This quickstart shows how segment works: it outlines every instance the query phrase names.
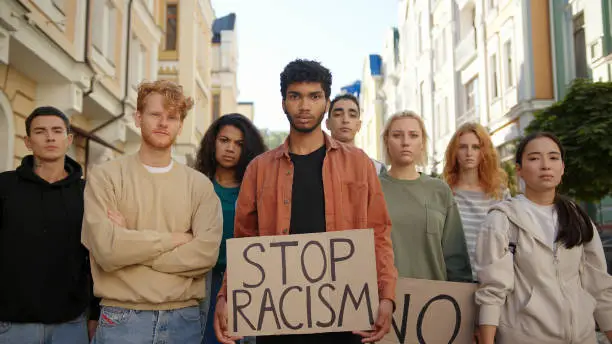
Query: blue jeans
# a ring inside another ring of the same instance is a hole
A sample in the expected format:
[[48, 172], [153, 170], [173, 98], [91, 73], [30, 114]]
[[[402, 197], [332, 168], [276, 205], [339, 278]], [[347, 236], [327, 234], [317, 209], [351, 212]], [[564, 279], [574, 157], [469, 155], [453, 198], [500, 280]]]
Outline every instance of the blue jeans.
[[0, 322], [0, 344], [65, 344], [63, 343], [85, 344], [89, 343], [87, 327], [87, 321], [84, 314], [71, 321], [58, 324], [22, 323]]
[[218, 344], [214, 330], [214, 318], [216, 303], [216, 297], [221, 287], [223, 280], [224, 275], [223, 272], [213, 270], [208, 273], [206, 277], [207, 293], [207, 297], [202, 304], [203, 308], [204, 307], [208, 306], [207, 314], [207, 318], [205, 324], [204, 338], [203, 339], [202, 344]]
[[190, 307], [173, 310], [147, 311], [133, 310], [115, 307], [102, 306], [97, 330], [92, 344], [200, 344], [202, 337], [202, 328], [200, 311], [197, 306]]

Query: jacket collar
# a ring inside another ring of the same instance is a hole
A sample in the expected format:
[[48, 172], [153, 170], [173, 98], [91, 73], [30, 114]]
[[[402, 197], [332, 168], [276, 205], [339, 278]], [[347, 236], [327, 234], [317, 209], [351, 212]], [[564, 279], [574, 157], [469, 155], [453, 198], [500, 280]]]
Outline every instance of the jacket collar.
[[[290, 159], [289, 152], [289, 141], [290, 137], [288, 136], [282, 145], [276, 149], [275, 158], [279, 159], [284, 156], [286, 159]], [[340, 145], [337, 141], [324, 132], [323, 133], [325, 141], [326, 151], [327, 152], [338, 149]]]

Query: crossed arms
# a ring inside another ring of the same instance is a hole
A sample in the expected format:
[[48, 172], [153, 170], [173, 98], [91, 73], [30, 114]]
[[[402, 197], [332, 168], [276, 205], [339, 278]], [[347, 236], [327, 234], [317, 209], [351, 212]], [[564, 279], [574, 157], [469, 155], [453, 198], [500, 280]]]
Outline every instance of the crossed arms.
[[220, 202], [212, 187], [202, 191], [195, 207], [190, 231], [178, 232], [162, 232], [151, 229], [134, 230], [126, 228], [124, 217], [117, 210], [117, 203], [111, 182], [103, 170], [94, 168], [90, 173], [84, 195], [85, 203], [82, 240], [84, 246], [88, 248], [95, 261], [104, 271], [111, 272], [132, 265], [146, 265], [159, 272], [188, 277], [202, 276], [216, 264], [222, 232], [222, 215]]

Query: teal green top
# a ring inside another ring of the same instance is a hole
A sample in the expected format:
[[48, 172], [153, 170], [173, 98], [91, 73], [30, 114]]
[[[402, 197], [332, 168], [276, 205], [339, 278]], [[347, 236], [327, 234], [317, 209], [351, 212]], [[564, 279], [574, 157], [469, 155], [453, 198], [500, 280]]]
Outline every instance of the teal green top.
[[392, 177], [385, 171], [381, 171], [379, 177], [392, 224], [391, 236], [395, 259], [395, 264], [400, 277], [461, 282], [472, 282], [472, 272], [462, 224], [457, 205], [450, 189], [446, 183], [441, 180], [422, 174], [415, 180], [400, 180]]
[[234, 227], [235, 209], [240, 187], [235, 187], [227, 188], [222, 186], [213, 178], [214, 189], [221, 202], [223, 217], [223, 234], [217, 263], [214, 268], [215, 270], [225, 272], [227, 262], [226, 251], [226, 240], [233, 237], [234, 233]]

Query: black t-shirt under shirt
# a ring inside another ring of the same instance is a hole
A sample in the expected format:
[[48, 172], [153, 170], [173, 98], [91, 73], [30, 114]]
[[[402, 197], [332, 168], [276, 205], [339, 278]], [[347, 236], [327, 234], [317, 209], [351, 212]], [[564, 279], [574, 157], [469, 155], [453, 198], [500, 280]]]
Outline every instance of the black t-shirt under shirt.
[[326, 148], [325, 145], [309, 154], [305, 155], [290, 154], [294, 167], [291, 207], [290, 230], [290, 234], [303, 234], [310, 233], [325, 232], [326, 228], [325, 217], [325, 205], [322, 170], [323, 163], [326, 153]]
[[[322, 170], [323, 163], [326, 153], [326, 145], [307, 155], [290, 154], [294, 167], [291, 207], [290, 234], [301, 234], [326, 232], [325, 211], [325, 205]], [[340, 343], [344, 344], [361, 343], [361, 337], [348, 332], [326, 333], [295, 335], [275, 336], [258, 336], [256, 340], [257, 344], [279, 344], [283, 343], [300, 344], [333, 344]]]

